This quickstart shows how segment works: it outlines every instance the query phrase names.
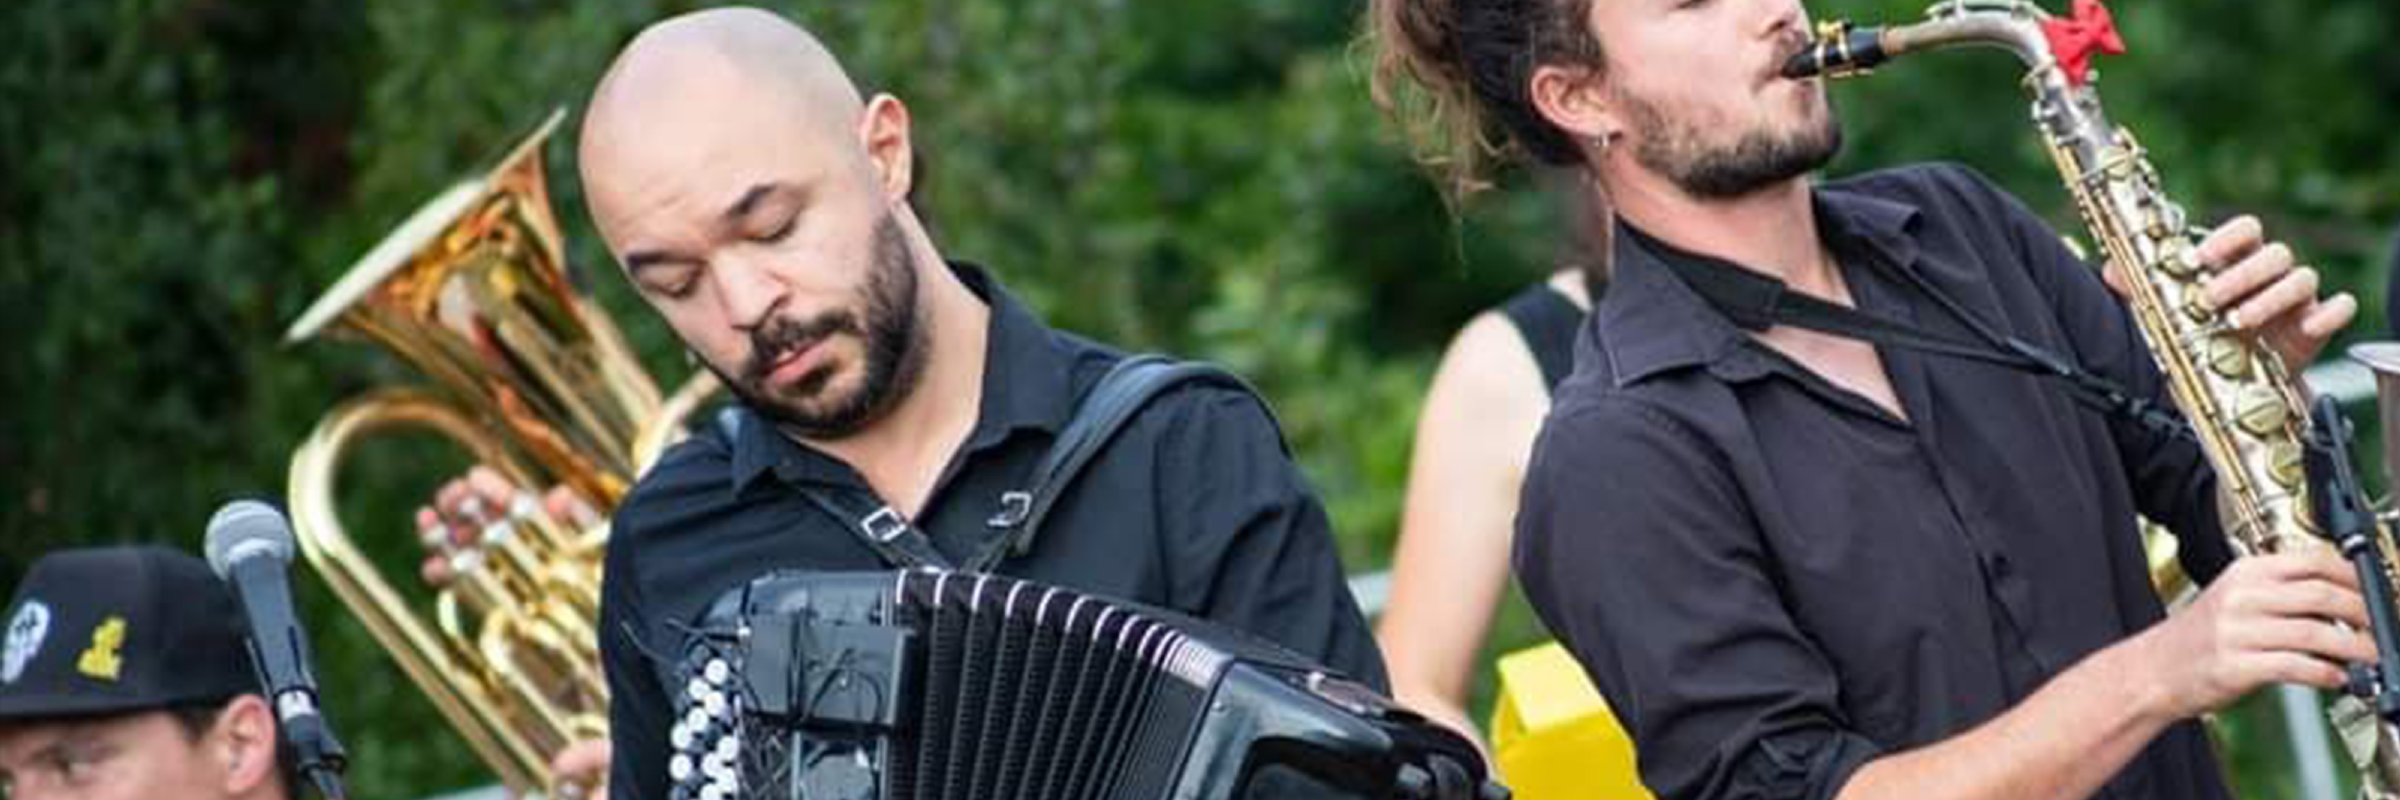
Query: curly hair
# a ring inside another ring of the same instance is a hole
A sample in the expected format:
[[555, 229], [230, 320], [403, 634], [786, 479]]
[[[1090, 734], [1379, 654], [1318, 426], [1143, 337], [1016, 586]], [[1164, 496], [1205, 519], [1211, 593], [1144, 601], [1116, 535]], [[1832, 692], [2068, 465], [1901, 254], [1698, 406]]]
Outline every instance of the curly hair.
[[1541, 115], [1531, 97], [1531, 79], [1538, 66], [1564, 63], [1599, 71], [1605, 64], [1605, 53], [1587, 21], [1593, 0], [1371, 0], [1365, 27], [1367, 41], [1375, 50], [1371, 92], [1377, 104], [1403, 128], [1418, 163], [1431, 172], [1453, 204], [1491, 186], [1491, 173], [1505, 165], [1529, 162], [1552, 166], [1580, 166], [1586, 157], [1572, 136]]

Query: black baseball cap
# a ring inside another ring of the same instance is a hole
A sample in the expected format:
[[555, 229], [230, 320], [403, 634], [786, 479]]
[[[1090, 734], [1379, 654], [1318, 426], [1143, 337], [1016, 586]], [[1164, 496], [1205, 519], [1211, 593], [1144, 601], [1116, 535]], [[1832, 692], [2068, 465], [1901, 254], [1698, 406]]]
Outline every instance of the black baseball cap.
[[232, 592], [200, 558], [164, 547], [144, 546], [68, 550], [52, 553], [36, 561], [0, 617], [0, 720], [107, 715], [231, 697], [261, 691], [246, 643], [246, 625]]

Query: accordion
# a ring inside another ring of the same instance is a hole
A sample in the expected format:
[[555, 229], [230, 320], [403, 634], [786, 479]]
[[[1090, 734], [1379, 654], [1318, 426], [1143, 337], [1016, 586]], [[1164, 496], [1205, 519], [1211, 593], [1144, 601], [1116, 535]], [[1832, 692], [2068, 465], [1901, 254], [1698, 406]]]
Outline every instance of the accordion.
[[920, 569], [882, 572], [776, 572], [732, 590], [712, 604], [677, 658], [668, 772], [673, 800], [808, 798], [812, 800], [1077, 800], [1208, 800], [1259, 795], [1501, 800], [1508, 790], [1485, 778], [1482, 760], [1467, 741], [1353, 682], [1273, 644], [1183, 615], [1000, 576]]

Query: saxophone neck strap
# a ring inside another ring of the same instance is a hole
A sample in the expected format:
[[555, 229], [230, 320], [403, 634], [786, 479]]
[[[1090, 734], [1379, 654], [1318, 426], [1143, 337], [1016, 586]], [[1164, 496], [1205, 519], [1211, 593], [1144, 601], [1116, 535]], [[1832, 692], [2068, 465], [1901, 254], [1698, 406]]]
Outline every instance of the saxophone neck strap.
[[2081, 401], [2162, 435], [2190, 441], [2194, 435], [2179, 415], [2151, 399], [2131, 393], [2113, 379], [2088, 370], [2068, 356], [1998, 330], [1970, 312], [1962, 304], [1911, 269], [1882, 269], [1901, 278], [1898, 283], [1930, 299], [1946, 314], [1977, 336], [1974, 340], [1945, 335], [1914, 324], [1835, 303], [1794, 290], [1781, 280], [1718, 259], [1678, 252], [1658, 253], [1655, 240], [1626, 226], [1654, 256], [1707, 303], [1738, 326], [1755, 333], [1783, 325], [1870, 343], [1991, 364], [2061, 381]]

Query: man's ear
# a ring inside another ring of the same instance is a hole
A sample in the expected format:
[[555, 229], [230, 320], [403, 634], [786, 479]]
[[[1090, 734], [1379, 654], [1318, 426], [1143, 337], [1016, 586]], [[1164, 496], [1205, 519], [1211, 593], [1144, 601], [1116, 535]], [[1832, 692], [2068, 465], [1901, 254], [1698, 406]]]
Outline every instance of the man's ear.
[[910, 119], [908, 110], [899, 99], [888, 94], [878, 93], [867, 102], [860, 124], [860, 135], [871, 161], [876, 164], [886, 195], [895, 202], [906, 198], [913, 181], [913, 148], [910, 138]]
[[253, 792], [278, 777], [277, 756], [277, 726], [271, 710], [263, 698], [253, 693], [235, 697], [221, 710], [208, 738], [209, 744], [223, 771], [223, 790], [230, 796], [239, 796]]
[[1622, 129], [1618, 110], [1610, 100], [1606, 76], [1598, 67], [1570, 65], [1544, 64], [1536, 67], [1529, 79], [1529, 96], [1537, 113], [1575, 140], [1579, 147], [1589, 150], [1592, 142], [1615, 138]]

